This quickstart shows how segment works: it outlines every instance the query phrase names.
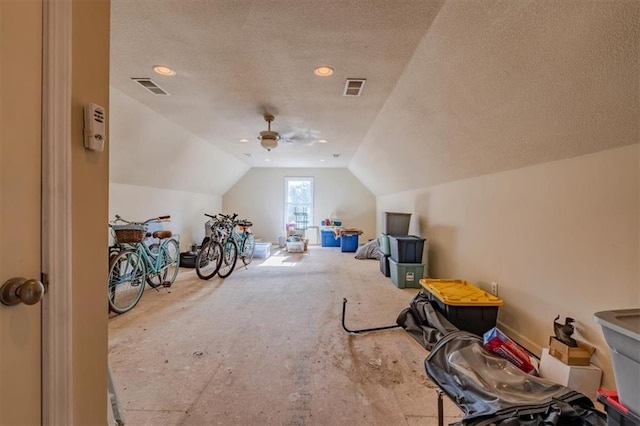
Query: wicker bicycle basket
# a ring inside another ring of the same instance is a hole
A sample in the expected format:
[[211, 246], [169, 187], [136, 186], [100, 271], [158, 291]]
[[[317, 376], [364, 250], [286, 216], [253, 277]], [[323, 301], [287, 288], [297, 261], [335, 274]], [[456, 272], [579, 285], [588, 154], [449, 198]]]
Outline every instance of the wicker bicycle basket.
[[113, 226], [114, 233], [117, 243], [140, 243], [144, 240], [145, 234], [145, 230], [144, 226], [140, 225], [122, 225], [118, 226]]

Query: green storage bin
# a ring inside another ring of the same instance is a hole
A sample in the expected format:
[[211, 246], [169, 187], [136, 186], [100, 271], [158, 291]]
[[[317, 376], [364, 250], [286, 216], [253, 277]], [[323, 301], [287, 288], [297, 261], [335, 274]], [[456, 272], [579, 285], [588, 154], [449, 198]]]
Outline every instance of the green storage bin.
[[391, 254], [390, 247], [390, 242], [389, 235], [384, 233], [379, 235], [379, 251], [384, 255], [388, 256]]
[[393, 259], [389, 258], [391, 280], [396, 287], [401, 288], [421, 288], [420, 280], [424, 277], [424, 264], [414, 263], [396, 263]]

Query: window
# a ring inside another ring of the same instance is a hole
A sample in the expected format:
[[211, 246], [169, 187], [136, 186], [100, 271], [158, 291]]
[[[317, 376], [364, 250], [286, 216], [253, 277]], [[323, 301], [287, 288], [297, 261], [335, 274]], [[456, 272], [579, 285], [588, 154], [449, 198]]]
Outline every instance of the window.
[[285, 229], [287, 223], [296, 223], [296, 228], [301, 229], [306, 229], [309, 225], [313, 223], [313, 201], [314, 197], [313, 186], [313, 177], [285, 177], [285, 208], [284, 213]]

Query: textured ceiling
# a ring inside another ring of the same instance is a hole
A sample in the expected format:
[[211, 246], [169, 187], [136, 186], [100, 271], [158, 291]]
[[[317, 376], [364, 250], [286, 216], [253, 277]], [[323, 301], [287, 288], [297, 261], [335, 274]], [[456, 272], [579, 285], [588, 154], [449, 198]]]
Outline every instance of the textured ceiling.
[[[244, 0], [112, 0], [111, 85], [120, 92], [135, 99], [169, 120], [253, 167], [346, 167], [388, 97], [440, 7], [441, 1], [408, 0], [358, 1]], [[268, 127], [263, 117], [264, 111], [276, 116], [271, 128], [295, 142], [282, 142], [270, 153], [261, 147], [257, 136]], [[343, 97], [346, 78], [363, 78], [367, 80], [361, 97]], [[171, 96], [153, 96], [131, 79], [149, 76]], [[170, 66], [178, 73], [172, 77], [161, 77], [151, 70], [157, 64]], [[322, 78], [313, 75], [315, 67], [327, 64], [335, 69], [333, 76]], [[317, 143], [318, 139], [328, 140], [327, 144]]]
[[[164, 186], [176, 189], [193, 188], [203, 192], [223, 193], [249, 167], [348, 167], [376, 196], [551, 161], [639, 142], [639, 0], [509, 0], [437, 1], [374, 0], [311, 1], [301, 0], [171, 0], [112, 0], [111, 83], [119, 105], [145, 107], [146, 124], [156, 115], [166, 128], [173, 126], [194, 135], [192, 158], [205, 157], [204, 143], [219, 154], [220, 167], [230, 178], [214, 188], [202, 183], [221, 173], [200, 163], [197, 174], [179, 174]], [[298, 138], [298, 142], [282, 142], [270, 153], [260, 147], [257, 135], [267, 127], [262, 115], [266, 110], [276, 116], [271, 129]], [[128, 140], [138, 122], [133, 122], [135, 114], [113, 112], [118, 140]], [[362, 97], [342, 97], [345, 78], [366, 78]], [[135, 77], [150, 77], [171, 96], [153, 96], [131, 80]], [[173, 78], [154, 75], [152, 65], [169, 65], [178, 72]], [[336, 70], [330, 78], [315, 77], [312, 69], [326, 63]], [[122, 173], [118, 180], [149, 184], [141, 175]], [[160, 151], [175, 154], [175, 148], [163, 146]], [[126, 159], [122, 151], [114, 163]], [[177, 164], [189, 167], [189, 160]]]
[[636, 1], [448, 1], [444, 5], [348, 167], [376, 194], [387, 194], [576, 156], [639, 142], [640, 108], [639, 69], [640, 2]]

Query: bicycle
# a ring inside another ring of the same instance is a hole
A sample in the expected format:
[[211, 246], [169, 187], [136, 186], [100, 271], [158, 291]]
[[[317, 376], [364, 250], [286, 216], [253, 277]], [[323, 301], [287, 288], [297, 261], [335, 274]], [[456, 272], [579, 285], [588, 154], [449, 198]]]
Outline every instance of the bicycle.
[[208, 280], [217, 274], [221, 266], [223, 259], [223, 248], [220, 242], [220, 233], [218, 229], [218, 225], [219, 219], [215, 216], [204, 214], [211, 219], [206, 224], [211, 230], [211, 237], [205, 237], [201, 245], [201, 248], [195, 260], [196, 272], [200, 279]]
[[227, 278], [233, 271], [237, 262], [238, 254], [238, 247], [232, 235], [234, 225], [237, 215], [235, 213], [231, 216], [220, 214], [215, 231], [218, 237], [223, 249], [222, 263], [217, 273], [220, 278]]
[[232, 231], [232, 235], [239, 249], [239, 256], [242, 260], [245, 266], [251, 263], [254, 255], [255, 245], [255, 237], [251, 230], [252, 222], [245, 219], [237, 221]]
[[[132, 309], [139, 301], [144, 290], [145, 281], [154, 289], [161, 285], [168, 287], [172, 285], [177, 276], [179, 268], [179, 243], [172, 235], [171, 231], [163, 230], [156, 231], [151, 234], [147, 232], [148, 224], [154, 222], [158, 223], [169, 220], [171, 216], [163, 216], [149, 219], [143, 222], [134, 222], [128, 221], [116, 215], [114, 220], [109, 223], [114, 237], [115, 248], [111, 248], [108, 281], [109, 290], [108, 294], [109, 307], [114, 313], [122, 314]], [[143, 242], [146, 237], [157, 238], [159, 242], [149, 246]], [[120, 221], [125, 224], [119, 226]]]

